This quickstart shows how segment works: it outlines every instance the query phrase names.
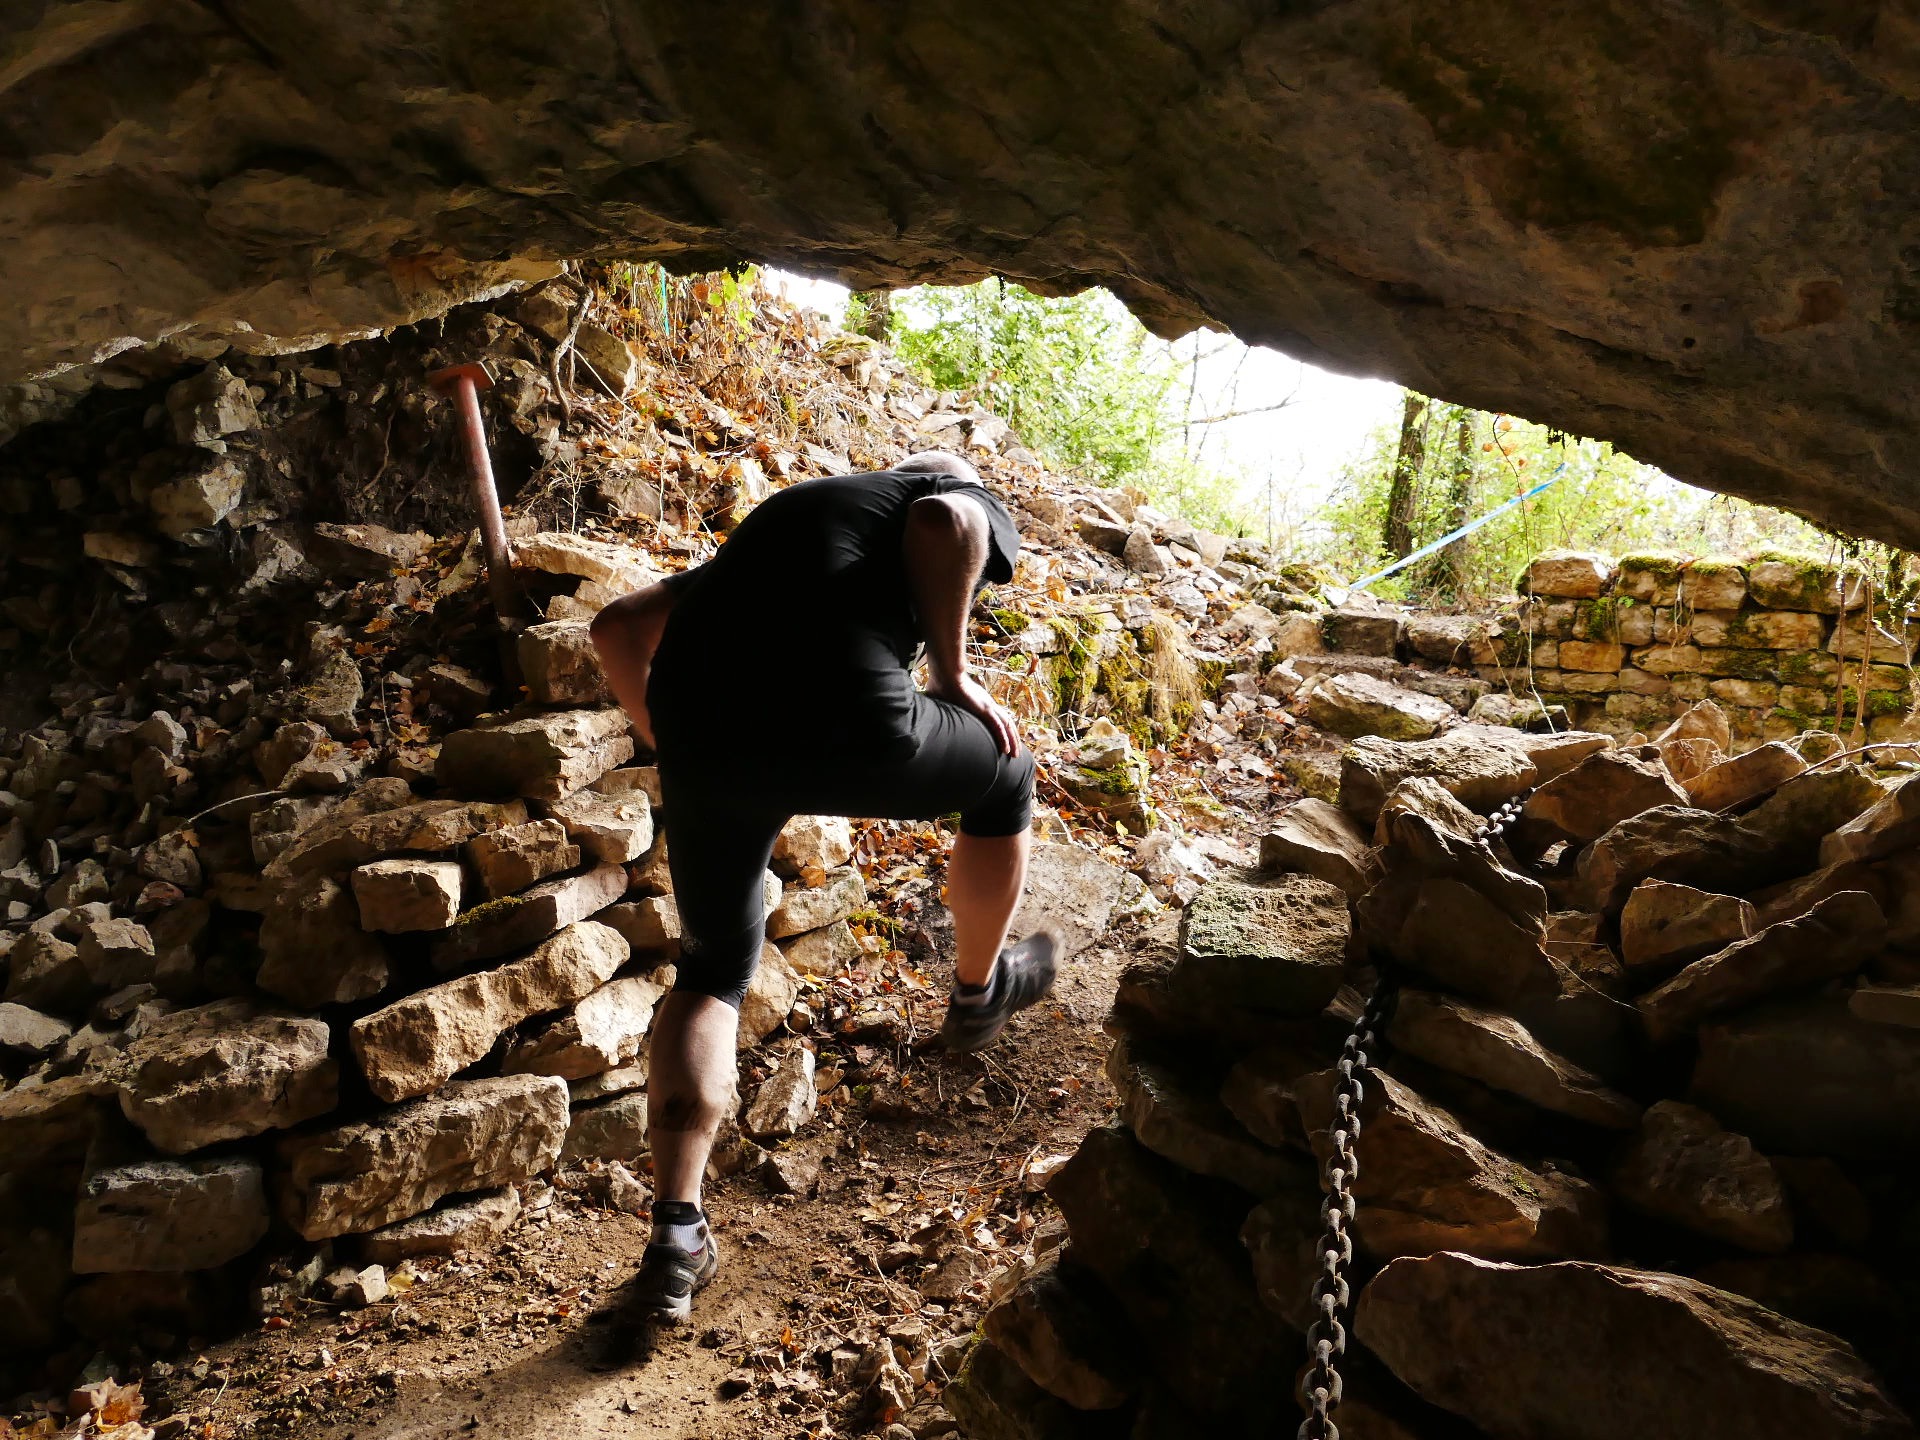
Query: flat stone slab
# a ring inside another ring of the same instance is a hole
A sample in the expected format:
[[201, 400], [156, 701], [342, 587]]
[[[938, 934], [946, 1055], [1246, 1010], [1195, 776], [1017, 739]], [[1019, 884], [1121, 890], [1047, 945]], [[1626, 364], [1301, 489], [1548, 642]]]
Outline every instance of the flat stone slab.
[[458, 794], [520, 797], [552, 802], [578, 791], [632, 758], [634, 747], [625, 713], [616, 707], [541, 713], [456, 732], [444, 740], [434, 773], [441, 786]]
[[1345, 892], [1330, 882], [1303, 875], [1287, 875], [1259, 885], [1219, 880], [1204, 885], [1181, 919], [1178, 962], [1171, 983], [1180, 1002], [1198, 1009], [1250, 1009], [1283, 1016], [1308, 1017], [1323, 1009], [1339, 988], [1351, 929]]
[[427, 1256], [449, 1256], [462, 1251], [490, 1251], [518, 1220], [524, 1206], [517, 1188], [507, 1186], [443, 1202], [430, 1212], [359, 1237], [356, 1245], [363, 1261], [392, 1269], [405, 1259]]
[[567, 1131], [568, 1086], [555, 1076], [504, 1076], [448, 1083], [440, 1092], [364, 1119], [321, 1132], [285, 1137], [278, 1146], [277, 1198], [281, 1215], [307, 1241], [379, 1229], [425, 1212], [446, 1195], [498, 1187], [523, 1181], [553, 1166]]
[[378, 859], [401, 854], [444, 855], [486, 831], [526, 823], [526, 807], [518, 801], [499, 803], [482, 801], [428, 800], [364, 814], [352, 804], [327, 813], [302, 830], [265, 867], [264, 873], [270, 880], [345, 870]]
[[84, 1178], [75, 1212], [72, 1258], [76, 1274], [211, 1270], [248, 1252], [267, 1234], [270, 1219], [262, 1168], [257, 1160], [242, 1155], [189, 1160], [151, 1159], [93, 1169]]
[[436, 938], [431, 948], [431, 964], [443, 973], [461, 970], [533, 945], [568, 926], [591, 917], [620, 899], [628, 887], [627, 873], [619, 866], [599, 865], [582, 872], [549, 880], [521, 893], [488, 902], [462, 914], [453, 927]]
[[546, 806], [548, 814], [563, 825], [570, 839], [587, 855], [604, 863], [625, 864], [642, 858], [651, 847], [656, 834], [652, 806], [644, 792], [634, 791], [618, 794], [604, 794], [594, 790], [583, 790]]
[[613, 928], [592, 921], [578, 922], [549, 937], [523, 957], [418, 991], [354, 1022], [350, 1031], [351, 1046], [373, 1093], [390, 1104], [428, 1093], [489, 1053], [504, 1032], [527, 1019], [578, 1002], [606, 983], [629, 958], [628, 944]]
[[798, 883], [786, 888], [780, 903], [767, 920], [767, 936], [773, 939], [782, 939], [822, 928], [848, 918], [867, 905], [868, 894], [864, 880], [857, 869], [847, 866], [825, 873], [817, 885]]
[[1620, 959], [1629, 969], [1656, 972], [1684, 965], [1750, 936], [1757, 927], [1756, 908], [1747, 900], [1659, 880], [1648, 880], [1633, 888], [1619, 917]]
[[576, 1081], [612, 1070], [638, 1057], [658, 1003], [673, 985], [674, 967], [664, 966], [648, 974], [619, 976], [580, 1000], [569, 1013], [513, 1048], [502, 1063], [505, 1073], [540, 1073]]
[[573, 843], [564, 825], [556, 819], [545, 819], [496, 829], [474, 837], [464, 847], [465, 858], [479, 882], [480, 892], [490, 900], [516, 893], [580, 865], [581, 849]]

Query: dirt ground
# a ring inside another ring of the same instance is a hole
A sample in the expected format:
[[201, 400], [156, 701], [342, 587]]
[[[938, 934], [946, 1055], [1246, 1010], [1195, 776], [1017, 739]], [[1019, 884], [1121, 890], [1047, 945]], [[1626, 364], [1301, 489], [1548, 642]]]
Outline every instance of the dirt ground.
[[[817, 1195], [777, 1196], [752, 1173], [724, 1179], [708, 1191], [723, 1267], [697, 1303], [693, 1325], [650, 1340], [625, 1324], [624, 1302], [648, 1232], [642, 1216], [594, 1204], [587, 1190], [560, 1189], [513, 1232], [498, 1255], [413, 1263], [406, 1291], [356, 1312], [309, 1302], [301, 1315], [215, 1346], [147, 1382], [148, 1419], [171, 1412], [160, 1433], [206, 1437], [277, 1435], [358, 1440], [611, 1436], [629, 1440], [710, 1440], [875, 1433], [888, 1421], [843, 1372], [883, 1331], [924, 1336], [934, 1358], [910, 1419], [927, 1436], [951, 1427], [922, 1409], [940, 1388], [942, 1343], [971, 1334], [988, 1297], [989, 1276], [1025, 1249], [1052, 1212], [1032, 1173], [1037, 1162], [1065, 1156], [1112, 1108], [1101, 1023], [1141, 927], [1131, 924], [1071, 961], [1050, 1002], [1015, 1019], [1001, 1043], [981, 1056], [961, 1057], [903, 1044], [877, 1055], [873, 1046], [822, 1047], [821, 1070], [862, 1062], [876, 1080], [831, 1103], [802, 1141], [824, 1157]], [[936, 997], [913, 1004], [915, 1019], [938, 1017]]]

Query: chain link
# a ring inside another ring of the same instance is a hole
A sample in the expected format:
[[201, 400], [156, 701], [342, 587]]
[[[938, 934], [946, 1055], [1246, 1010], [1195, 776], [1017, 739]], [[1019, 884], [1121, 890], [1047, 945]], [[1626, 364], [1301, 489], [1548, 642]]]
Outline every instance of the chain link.
[[[1345, 1357], [1351, 1293], [1345, 1274], [1353, 1258], [1352, 1228], [1357, 1208], [1352, 1188], [1359, 1175], [1357, 1144], [1362, 1130], [1361, 1110], [1376, 1037], [1383, 1035], [1398, 991], [1398, 982], [1383, 968], [1361, 1016], [1345, 1041], [1336, 1067], [1340, 1077], [1333, 1096], [1335, 1109], [1331, 1132], [1333, 1151], [1325, 1166], [1319, 1272], [1310, 1296], [1316, 1314], [1307, 1331], [1309, 1358], [1299, 1377], [1298, 1396], [1305, 1417], [1297, 1433], [1297, 1440], [1339, 1440], [1339, 1429], [1331, 1417], [1343, 1396], [1343, 1382], [1337, 1362]], [[1532, 792], [1531, 788], [1501, 804], [1485, 819], [1475, 838], [1487, 845], [1517, 818]]]

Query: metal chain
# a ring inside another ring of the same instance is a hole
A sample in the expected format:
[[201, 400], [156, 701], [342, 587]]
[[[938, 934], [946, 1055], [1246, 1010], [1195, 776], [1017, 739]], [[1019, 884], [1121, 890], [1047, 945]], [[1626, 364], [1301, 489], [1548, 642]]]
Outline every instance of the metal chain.
[[[1356, 1146], [1362, 1130], [1361, 1109], [1376, 1036], [1382, 1036], [1398, 991], [1397, 981], [1383, 968], [1373, 993], [1344, 1044], [1337, 1067], [1340, 1078], [1335, 1090], [1331, 1136], [1334, 1152], [1325, 1166], [1320, 1267], [1310, 1296], [1316, 1314], [1307, 1331], [1309, 1359], [1300, 1376], [1298, 1396], [1305, 1417], [1297, 1432], [1297, 1440], [1339, 1440], [1339, 1430], [1331, 1417], [1343, 1396], [1343, 1382], [1337, 1362], [1345, 1357], [1347, 1342], [1346, 1319], [1352, 1298], [1346, 1272], [1353, 1255], [1352, 1227], [1357, 1209], [1352, 1189], [1360, 1171]], [[1501, 804], [1482, 824], [1475, 837], [1484, 846], [1516, 819], [1533, 790], [1529, 789]]]

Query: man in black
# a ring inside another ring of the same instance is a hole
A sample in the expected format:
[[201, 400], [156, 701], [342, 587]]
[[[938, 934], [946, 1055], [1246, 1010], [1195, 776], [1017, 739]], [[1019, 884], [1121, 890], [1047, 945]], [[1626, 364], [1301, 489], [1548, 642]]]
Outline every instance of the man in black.
[[[654, 1231], [638, 1280], [640, 1306], [665, 1321], [683, 1320], [718, 1261], [699, 1198], [708, 1153], [732, 1089], [738, 1011], [764, 942], [762, 878], [781, 827], [797, 813], [907, 819], [961, 814], [946, 881], [956, 943], [956, 979], [942, 1033], [950, 1049], [973, 1050], [993, 1040], [1014, 1011], [1039, 1001], [1052, 986], [1056, 943], [1044, 933], [1002, 949], [1026, 876], [1034, 768], [1011, 717], [968, 672], [964, 643], [968, 612], [981, 585], [1011, 579], [1019, 536], [1004, 508], [963, 460], [937, 453], [913, 457], [888, 472], [807, 480], [773, 495], [739, 525], [712, 561], [612, 603], [595, 620], [592, 635], [613, 690], [659, 758], [664, 830], [684, 939], [676, 983], [653, 1023], [648, 1123], [655, 1178]], [[916, 691], [910, 671], [923, 644], [931, 683]]]

